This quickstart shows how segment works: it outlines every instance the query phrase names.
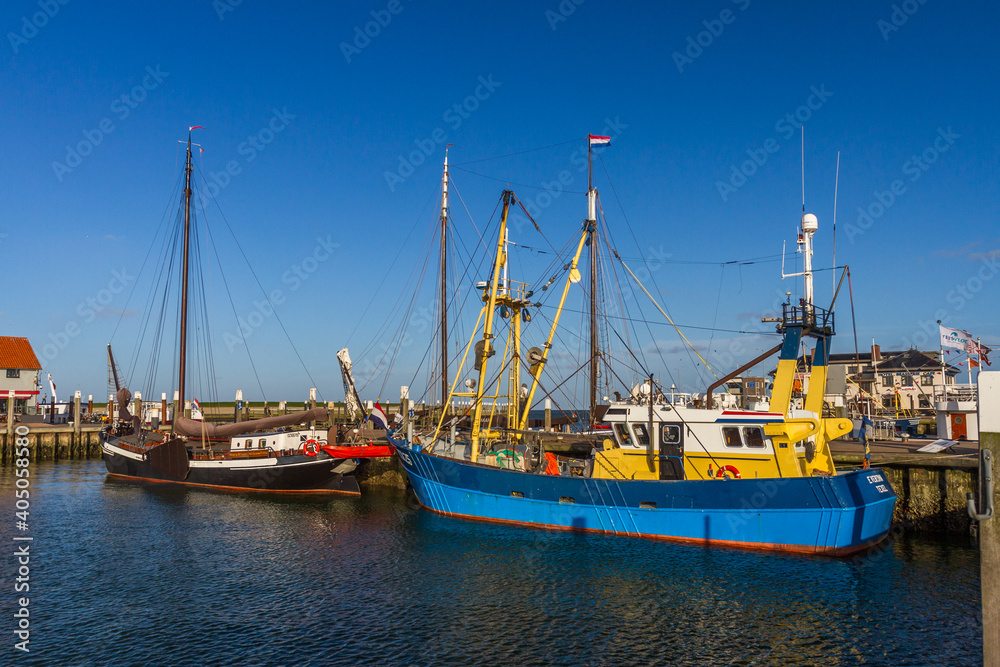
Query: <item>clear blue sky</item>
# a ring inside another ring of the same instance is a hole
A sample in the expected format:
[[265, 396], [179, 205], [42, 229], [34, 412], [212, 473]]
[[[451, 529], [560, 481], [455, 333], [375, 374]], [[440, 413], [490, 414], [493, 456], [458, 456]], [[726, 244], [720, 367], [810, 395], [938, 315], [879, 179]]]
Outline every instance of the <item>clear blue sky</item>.
[[[806, 204], [820, 219], [816, 264], [830, 267], [836, 159], [840, 151], [836, 263], [851, 265], [860, 346], [937, 348], [918, 333], [939, 318], [1000, 345], [1000, 156], [996, 93], [1000, 10], [995, 3], [901, 2], [849, 3], [766, 3], [750, 0], [703, 3], [519, 2], [489, 3], [287, 3], [187, 0], [159, 5], [14, 0], [0, 10], [4, 143], [0, 167], [0, 232], [8, 287], [0, 309], [2, 334], [27, 336], [62, 390], [105, 394], [105, 345], [126, 310], [113, 342], [121, 357], [130, 355], [146, 293], [127, 304], [114, 272], [137, 276], [180, 171], [178, 141], [195, 124], [204, 174], [235, 171], [217, 197], [265, 288], [283, 290], [278, 312], [326, 399], [341, 398], [335, 352], [346, 343], [359, 352], [373, 339], [405, 285], [434, 220], [444, 142], [453, 143], [451, 158], [457, 164], [558, 144], [554, 148], [465, 165], [453, 178], [478, 223], [487, 220], [506, 181], [525, 199], [536, 198], [544, 185], [569, 169], [574, 181], [537, 218], [557, 247], [574, 234], [585, 212], [585, 179], [573, 158], [587, 132], [604, 133], [611, 118], [615, 138], [594, 172], [610, 227], [623, 255], [707, 264], [656, 263], [653, 277], [676, 320], [691, 325], [743, 331], [798, 281], [780, 281], [780, 262], [720, 267], [722, 262], [779, 255], [802, 215], [798, 115], [806, 124]], [[310, 385], [271, 317], [248, 340], [269, 399], [303, 399]], [[238, 386], [260, 399], [242, 348], [229, 352], [223, 334], [236, 330], [225, 294], [212, 299], [218, 383], [224, 398]], [[721, 365], [750, 359], [768, 338], [732, 347], [736, 334], [692, 329], [688, 336]], [[658, 355], [649, 363], [693, 389], [705, 376], [676, 348], [677, 336], [658, 327], [669, 373]], [[230, 284], [237, 313], [247, 318], [260, 296], [248, 275], [233, 272]], [[388, 387], [406, 382], [427, 345], [419, 340], [404, 352]], [[431, 155], [401, 182], [386, 182], [405, 156], [424, 145]], [[842, 298], [836, 351], [853, 351], [847, 300]], [[828, 303], [833, 280], [828, 270], [817, 277], [817, 300]], [[296, 265], [326, 254], [304, 281], [291, 279]], [[745, 182], [730, 172], [755, 156], [759, 164], [747, 164]], [[522, 244], [542, 244], [526, 230]], [[392, 264], [412, 227], [415, 235]]]

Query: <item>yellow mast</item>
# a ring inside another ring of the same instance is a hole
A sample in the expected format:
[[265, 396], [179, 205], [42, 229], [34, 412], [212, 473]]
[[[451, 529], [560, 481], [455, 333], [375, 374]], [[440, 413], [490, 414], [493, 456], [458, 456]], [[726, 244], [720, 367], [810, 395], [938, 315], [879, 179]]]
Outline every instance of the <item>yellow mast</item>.
[[501, 271], [506, 262], [506, 230], [507, 219], [512, 191], [503, 191], [503, 205], [491, 286], [488, 296], [484, 329], [482, 350], [479, 355], [479, 378], [476, 390], [475, 407], [472, 425], [471, 448], [471, 461], [475, 463], [478, 459], [481, 432], [480, 423], [482, 415], [484, 384], [486, 377], [487, 360], [492, 354], [492, 330]]

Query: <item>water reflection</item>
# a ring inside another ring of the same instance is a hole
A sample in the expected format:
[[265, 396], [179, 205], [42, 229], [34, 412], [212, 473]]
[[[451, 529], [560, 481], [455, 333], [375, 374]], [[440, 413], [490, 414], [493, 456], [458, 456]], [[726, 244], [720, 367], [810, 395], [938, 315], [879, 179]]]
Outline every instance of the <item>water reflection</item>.
[[[73, 664], [371, 663], [438, 664], [502, 663], [557, 664], [978, 664], [981, 658], [978, 552], [969, 545], [897, 537], [884, 551], [863, 559], [835, 560], [680, 545], [599, 535], [554, 532], [461, 521], [416, 509], [399, 493], [369, 493], [361, 497], [232, 493], [108, 479], [100, 462], [67, 462], [34, 467], [32, 516], [37, 562], [32, 614], [37, 616], [32, 648]], [[13, 475], [0, 468], [0, 505], [13, 504]]]

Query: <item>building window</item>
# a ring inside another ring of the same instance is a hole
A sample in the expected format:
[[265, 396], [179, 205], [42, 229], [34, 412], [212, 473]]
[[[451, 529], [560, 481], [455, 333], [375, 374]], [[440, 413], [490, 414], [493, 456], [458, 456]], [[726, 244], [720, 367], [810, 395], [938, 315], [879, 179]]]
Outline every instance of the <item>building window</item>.
[[924, 396], [919, 396], [919, 408], [923, 409], [927, 409], [931, 407], [928, 397]]
[[912, 377], [908, 374], [906, 374], [901, 377], [901, 386], [907, 386], [905, 387], [913, 386]]
[[852, 366], [848, 366], [848, 373], [853, 374], [855, 374], [859, 372], [859, 367], [856, 365], [850, 365]]
[[921, 386], [933, 386], [933, 375], [927, 374], [921, 375]]
[[6, 377], [10, 379], [16, 379], [20, 377], [20, 369], [6, 369]]
[[756, 447], [761, 448], [765, 446], [763, 435], [762, 431], [760, 427], [744, 427], [743, 434], [748, 447]]
[[883, 386], [890, 387], [894, 386], [894, 377], [892, 373], [885, 373], [881, 375], [882, 381]]
[[738, 427], [723, 427], [723, 436], [726, 447], [742, 447], [742, 442], [740, 436]]

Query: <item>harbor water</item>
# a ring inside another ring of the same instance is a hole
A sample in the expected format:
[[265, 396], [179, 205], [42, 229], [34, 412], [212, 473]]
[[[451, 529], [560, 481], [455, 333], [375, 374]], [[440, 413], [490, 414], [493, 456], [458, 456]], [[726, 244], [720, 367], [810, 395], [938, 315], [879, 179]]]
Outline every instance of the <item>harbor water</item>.
[[[2, 601], [8, 645], [18, 664], [126, 665], [421, 664], [978, 665], [982, 655], [978, 550], [974, 546], [895, 535], [883, 548], [856, 559], [806, 558], [609, 536], [554, 532], [457, 520], [421, 510], [405, 494], [375, 489], [359, 498], [219, 492], [109, 478], [101, 461], [67, 461], [31, 465], [30, 514], [26, 531], [15, 529], [15, 467], [0, 468], [0, 505], [7, 510], [6, 579], [12, 582], [18, 569], [13, 536], [30, 536], [30, 593], [15, 593], [9, 584]], [[14, 651], [18, 597], [30, 598], [30, 654]]]

